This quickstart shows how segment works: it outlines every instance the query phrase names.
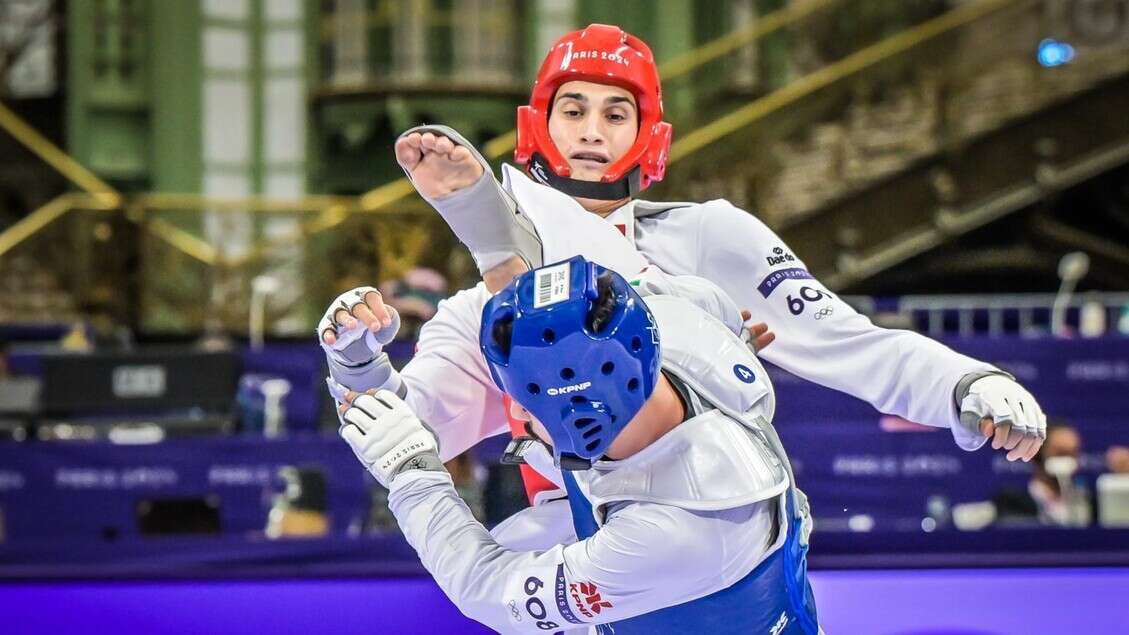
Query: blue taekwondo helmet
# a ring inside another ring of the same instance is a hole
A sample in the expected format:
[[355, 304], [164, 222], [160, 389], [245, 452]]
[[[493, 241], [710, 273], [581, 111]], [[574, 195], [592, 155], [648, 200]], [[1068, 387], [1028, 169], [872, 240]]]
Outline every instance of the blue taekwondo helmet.
[[[620, 275], [578, 256], [519, 275], [484, 306], [479, 342], [495, 383], [539, 420], [550, 433], [555, 465], [590, 465], [590, 460], [602, 456], [615, 438], [634, 417], [652, 393], [657, 381], [661, 358], [658, 333], [651, 312], [629, 283]], [[594, 331], [591, 318], [601, 287], [609, 287], [615, 301], [611, 314]], [[511, 322], [512, 334], [508, 347], [494, 340], [495, 325]]]

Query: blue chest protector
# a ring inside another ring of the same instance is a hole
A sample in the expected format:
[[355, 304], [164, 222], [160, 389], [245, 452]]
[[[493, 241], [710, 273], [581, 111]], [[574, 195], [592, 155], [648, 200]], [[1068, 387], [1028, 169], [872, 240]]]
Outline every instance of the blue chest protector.
[[[768, 635], [816, 635], [818, 631], [814, 599], [806, 574], [806, 547], [800, 544], [800, 520], [795, 517], [793, 497], [789, 492], [788, 499], [789, 526], [786, 542], [745, 577], [729, 587], [701, 598], [628, 619], [598, 626], [597, 631], [602, 635], [659, 635], [679, 633], [709, 633], [713, 635], [760, 633]], [[590, 503], [580, 490], [572, 474], [564, 470], [563, 475], [578, 539], [584, 540], [599, 531]]]

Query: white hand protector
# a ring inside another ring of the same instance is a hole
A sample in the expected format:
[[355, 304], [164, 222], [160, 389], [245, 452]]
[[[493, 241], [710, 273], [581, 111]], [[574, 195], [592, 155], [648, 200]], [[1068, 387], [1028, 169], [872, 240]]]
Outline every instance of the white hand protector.
[[[335, 314], [342, 310], [351, 314], [354, 308], [363, 303], [366, 294], [377, 291], [374, 287], [366, 286], [353, 289], [342, 294], [332, 301], [319, 323], [317, 329], [318, 340], [329, 359], [345, 367], [354, 367], [361, 366], [377, 358], [382, 353], [382, 348], [393, 340], [400, 326], [400, 319], [397, 312], [390, 307], [385, 307], [392, 319], [391, 324], [374, 333], [358, 320], [354, 328], [347, 328], [335, 321]], [[333, 330], [336, 334], [336, 342], [331, 345], [324, 342], [322, 335], [327, 330]]]
[[992, 444], [994, 449], [1006, 449], [1009, 462], [1021, 459], [1028, 462], [1036, 454], [1046, 437], [1046, 416], [1033, 396], [1013, 379], [1003, 375], [990, 375], [973, 381], [960, 405], [962, 425], [971, 432], [981, 435], [979, 423], [984, 417], [992, 418], [996, 429]]
[[664, 272], [654, 265], [649, 265], [629, 280], [643, 298], [652, 295], [673, 295], [693, 303], [701, 309], [717, 318], [735, 334], [741, 334], [745, 330], [740, 310], [732, 299], [718, 286], [705, 278], [689, 275], [672, 275]]
[[443, 469], [438, 457], [438, 445], [435, 437], [412, 411], [407, 404], [390, 391], [382, 390], [373, 395], [365, 394], [357, 397], [342, 416], [343, 424], [340, 429], [340, 434], [369, 472], [385, 487], [389, 486], [394, 476], [405, 466], [410, 464], [425, 469]]

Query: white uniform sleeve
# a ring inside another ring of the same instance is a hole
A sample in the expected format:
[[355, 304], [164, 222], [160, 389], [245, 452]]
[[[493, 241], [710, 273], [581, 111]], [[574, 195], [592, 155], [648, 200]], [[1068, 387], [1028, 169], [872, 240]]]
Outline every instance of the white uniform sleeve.
[[613, 515], [594, 537], [568, 545], [557, 545], [543, 551], [518, 551], [504, 548], [473, 518], [445, 473], [420, 471], [401, 474], [391, 484], [389, 503], [402, 531], [440, 587], [464, 614], [501, 632], [544, 633], [624, 619], [697, 598], [730, 586], [749, 572], [768, 553], [773, 519], [768, 501], [721, 512], [693, 512], [660, 504], [632, 503]]
[[754, 321], [765, 321], [778, 338], [760, 354], [766, 359], [800, 377], [863, 399], [880, 411], [931, 426], [951, 428], [959, 446], [968, 449], [979, 447], [983, 439], [969, 437], [959, 424], [953, 391], [961, 377], [970, 372], [996, 370], [993, 366], [955, 352], [932, 339], [910, 331], [878, 328], [812, 277], [805, 266], [773, 231], [758, 219], [724, 201], [710, 201], [699, 208], [696, 273], [719, 284], [743, 308], [751, 309]]
[[570, 506], [567, 498], [557, 498], [525, 508], [507, 518], [494, 527], [490, 532], [499, 545], [511, 550], [522, 551], [545, 551], [557, 545], [567, 545], [577, 541]]
[[432, 428], [439, 440], [441, 460], [446, 461], [462, 453], [483, 439], [508, 430], [502, 394], [492, 380], [478, 345], [481, 311], [490, 296], [483, 283], [439, 303], [436, 315], [422, 327], [414, 356], [400, 373], [406, 387], [405, 400], [422, 421]]

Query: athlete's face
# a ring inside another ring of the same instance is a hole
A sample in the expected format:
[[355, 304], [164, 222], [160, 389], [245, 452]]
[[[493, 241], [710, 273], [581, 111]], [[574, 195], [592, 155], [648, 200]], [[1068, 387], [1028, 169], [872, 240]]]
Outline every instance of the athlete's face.
[[551, 139], [567, 161], [571, 170], [571, 178], [586, 181], [599, 181], [609, 166], [625, 154], [635, 142], [638, 129], [638, 116], [634, 97], [628, 90], [615, 86], [582, 81], [564, 83], [556, 93], [548, 124]]
[[1077, 431], [1072, 428], [1066, 427], [1060, 427], [1054, 429], [1048, 433], [1043, 452], [1046, 458], [1063, 457], [1069, 457], [1078, 458], [1081, 453], [1081, 439]]
[[531, 414], [526, 408], [522, 406], [514, 399], [510, 406], [510, 417], [518, 421], [529, 422], [530, 430], [539, 440], [551, 445], [551, 437], [544, 425]]

